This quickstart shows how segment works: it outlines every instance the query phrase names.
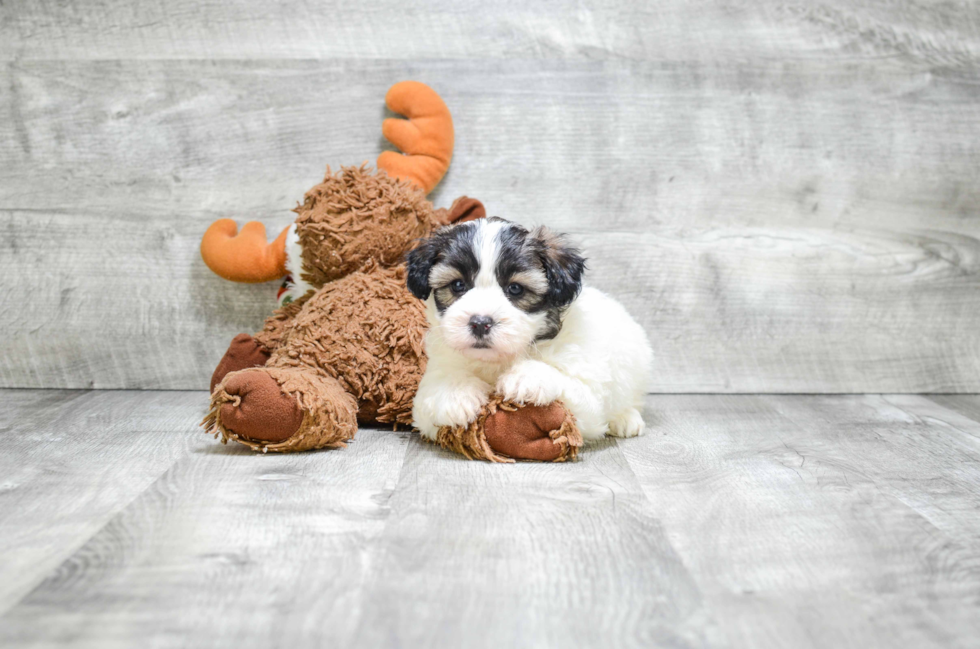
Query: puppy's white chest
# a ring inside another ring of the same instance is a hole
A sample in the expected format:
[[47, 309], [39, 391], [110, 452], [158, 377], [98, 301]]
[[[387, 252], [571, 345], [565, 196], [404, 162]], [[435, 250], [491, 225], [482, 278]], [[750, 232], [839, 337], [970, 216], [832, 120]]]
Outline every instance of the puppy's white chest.
[[500, 377], [508, 373], [515, 364], [513, 361], [506, 363], [474, 363], [470, 369], [477, 378], [492, 386], [496, 384]]

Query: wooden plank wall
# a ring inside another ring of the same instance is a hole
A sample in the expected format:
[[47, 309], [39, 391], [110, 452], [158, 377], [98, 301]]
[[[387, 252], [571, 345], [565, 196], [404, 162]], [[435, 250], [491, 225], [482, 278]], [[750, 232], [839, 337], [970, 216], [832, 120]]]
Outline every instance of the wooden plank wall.
[[443, 206], [462, 193], [482, 198], [494, 214], [566, 230], [588, 251], [592, 282], [620, 297], [648, 330], [658, 358], [654, 392], [978, 392], [980, 381], [980, 4], [847, 0], [811, 3], [664, 0], [656, 3], [551, 1], [490, 3], [466, 1], [352, 3], [72, 0], [57, 3], [18, 1], [0, 3], [0, 328], [0, 387], [202, 388], [232, 335], [255, 329], [274, 304], [275, 285], [232, 285], [211, 275], [197, 256], [198, 237], [214, 218], [258, 219], [278, 228], [326, 166], [373, 160], [381, 148], [382, 97], [389, 84], [408, 77], [429, 82], [445, 97], [455, 114], [458, 140], [453, 167], [433, 200]]

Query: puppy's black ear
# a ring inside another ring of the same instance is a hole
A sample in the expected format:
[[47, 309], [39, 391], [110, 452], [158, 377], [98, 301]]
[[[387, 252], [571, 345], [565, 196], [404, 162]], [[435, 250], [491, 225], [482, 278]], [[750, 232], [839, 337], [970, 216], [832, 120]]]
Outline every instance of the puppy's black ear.
[[532, 241], [547, 278], [549, 287], [547, 298], [552, 307], [564, 307], [571, 303], [578, 295], [582, 287], [582, 277], [586, 267], [586, 261], [578, 249], [568, 244], [562, 235], [554, 233], [543, 227], [539, 227], [532, 234]]
[[438, 247], [431, 237], [421, 241], [419, 245], [406, 255], [407, 269], [407, 286], [413, 295], [422, 300], [426, 300], [431, 292], [431, 288], [429, 284], [429, 274], [438, 257]]

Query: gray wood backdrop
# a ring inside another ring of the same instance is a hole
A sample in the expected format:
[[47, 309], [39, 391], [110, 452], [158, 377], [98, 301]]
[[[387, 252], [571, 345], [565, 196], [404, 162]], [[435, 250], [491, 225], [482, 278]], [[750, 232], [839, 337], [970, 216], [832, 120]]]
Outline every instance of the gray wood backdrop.
[[232, 335], [255, 329], [274, 304], [275, 285], [237, 286], [212, 276], [197, 256], [200, 234], [214, 218], [258, 219], [277, 229], [292, 220], [290, 210], [328, 165], [373, 160], [380, 150], [384, 92], [391, 83], [411, 77], [435, 86], [455, 113], [458, 141], [452, 169], [433, 199], [444, 206], [461, 193], [481, 198], [494, 214], [569, 231], [591, 257], [591, 282], [617, 295], [647, 328], [658, 358], [653, 392], [978, 392], [980, 380], [980, 4], [867, 0], [797, 3], [757, 1], [583, 3], [559, 0], [488, 3], [470, 0], [339, 2], [62, 0], [0, 2], [0, 324], [0, 385], [9, 387], [202, 388]]

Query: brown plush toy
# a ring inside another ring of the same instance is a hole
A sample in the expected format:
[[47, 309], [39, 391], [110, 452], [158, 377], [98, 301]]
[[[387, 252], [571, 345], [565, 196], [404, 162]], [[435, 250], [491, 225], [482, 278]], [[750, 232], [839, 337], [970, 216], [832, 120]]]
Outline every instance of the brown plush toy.
[[[247, 223], [238, 234], [235, 222], [225, 218], [212, 224], [202, 239], [201, 255], [213, 272], [232, 281], [261, 282], [288, 276], [281, 294], [282, 306], [269, 317], [260, 333], [236, 335], [212, 376], [210, 410], [203, 423], [207, 431], [262, 451], [294, 451], [343, 446], [354, 437], [359, 424], [411, 425], [412, 400], [426, 365], [423, 341], [426, 328], [424, 305], [407, 290], [402, 259], [418, 240], [440, 226], [486, 216], [481, 202], [462, 196], [448, 209], [435, 209], [425, 196], [443, 177], [451, 159], [454, 135], [450, 113], [438, 94], [419, 82], [400, 82], [390, 89], [385, 99], [390, 109], [409, 118], [384, 120], [383, 135], [407, 155], [387, 151], [380, 156], [376, 173], [363, 167], [345, 167], [333, 174], [328, 168], [325, 180], [307, 193], [295, 221], [269, 245], [261, 223]], [[560, 403], [523, 407], [494, 398], [468, 428], [444, 429], [437, 436], [441, 445], [469, 457], [498, 461], [525, 459], [559, 461], [575, 457], [582, 440], [571, 416]]]

